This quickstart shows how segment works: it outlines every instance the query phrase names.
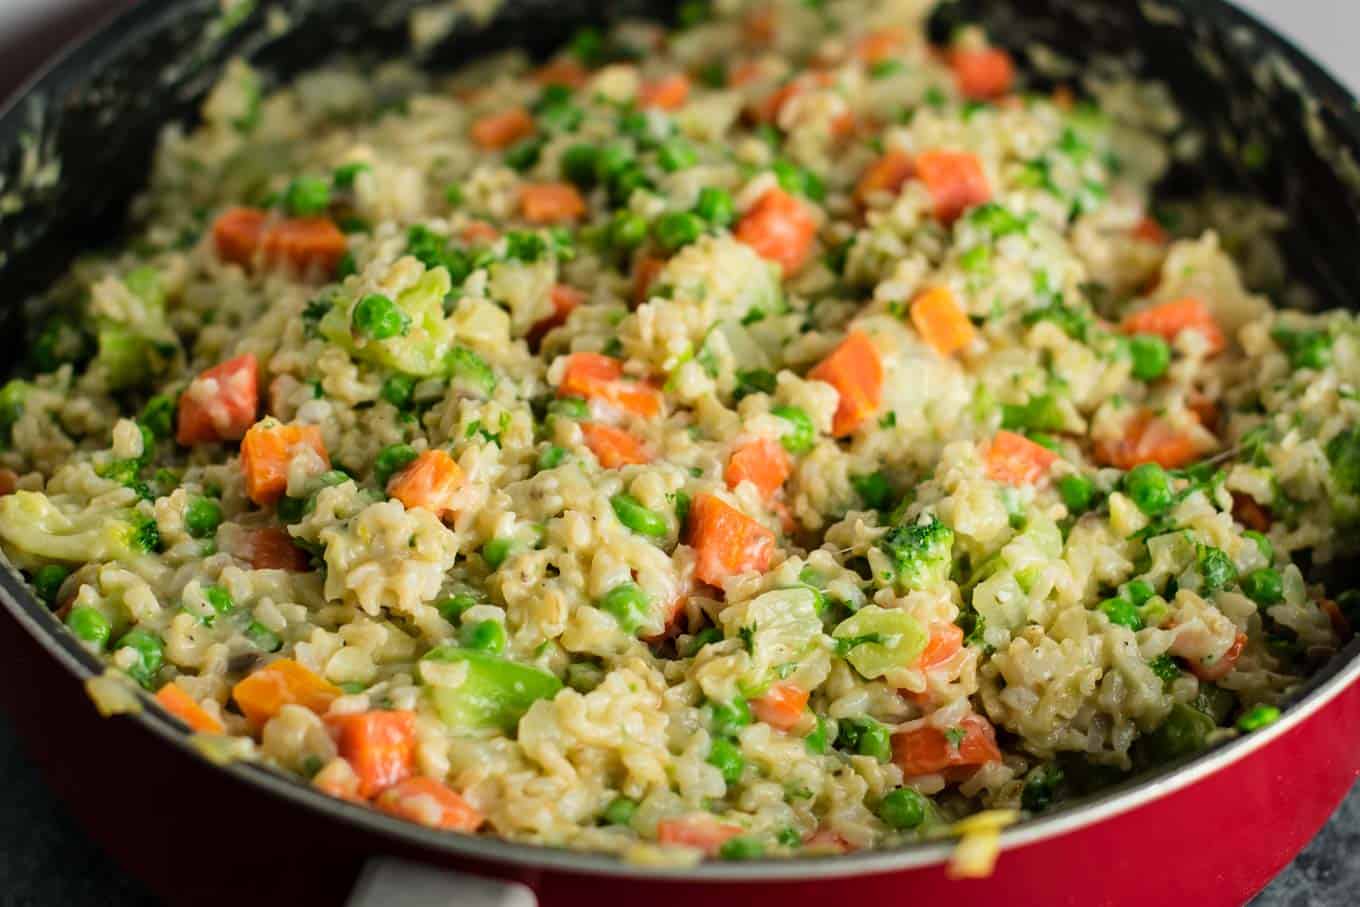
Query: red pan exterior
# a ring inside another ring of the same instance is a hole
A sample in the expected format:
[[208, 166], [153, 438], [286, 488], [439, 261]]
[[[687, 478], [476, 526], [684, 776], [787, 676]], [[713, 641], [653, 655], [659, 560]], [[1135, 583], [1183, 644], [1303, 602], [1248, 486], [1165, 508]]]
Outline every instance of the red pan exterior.
[[849, 878], [709, 884], [605, 877], [474, 863], [395, 842], [342, 821], [325, 818], [205, 765], [204, 761], [166, 744], [131, 718], [100, 719], [76, 678], [12, 620], [0, 620], [0, 664], [6, 666], [0, 701], [16, 723], [31, 755], [86, 830], [121, 864], [170, 904], [342, 904], [365, 858], [388, 854], [524, 881], [535, 889], [545, 907], [591, 903], [645, 904], [649, 907], [754, 907], [854, 903], [1008, 907], [1146, 907], [1163, 904], [1236, 907], [1260, 890], [1319, 830], [1360, 773], [1360, 683], [1352, 683], [1286, 733], [1190, 785], [1120, 814], [1004, 852], [993, 875], [984, 880], [950, 881], [941, 865]]

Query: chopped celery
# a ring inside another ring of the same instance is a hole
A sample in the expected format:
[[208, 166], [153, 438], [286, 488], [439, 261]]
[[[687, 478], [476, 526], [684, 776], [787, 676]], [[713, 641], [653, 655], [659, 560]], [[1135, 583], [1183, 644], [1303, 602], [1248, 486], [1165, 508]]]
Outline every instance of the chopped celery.
[[425, 655], [425, 661], [466, 664], [466, 675], [458, 687], [431, 686], [430, 690], [437, 712], [446, 725], [455, 730], [471, 730], [497, 728], [509, 734], [523, 715], [536, 700], [555, 697], [563, 684], [551, 673], [484, 652], [451, 646], [442, 646]]
[[927, 633], [920, 623], [904, 611], [869, 605], [840, 623], [832, 633], [846, 660], [866, 679], [875, 679], [895, 668], [909, 667], [919, 659], [927, 644]]

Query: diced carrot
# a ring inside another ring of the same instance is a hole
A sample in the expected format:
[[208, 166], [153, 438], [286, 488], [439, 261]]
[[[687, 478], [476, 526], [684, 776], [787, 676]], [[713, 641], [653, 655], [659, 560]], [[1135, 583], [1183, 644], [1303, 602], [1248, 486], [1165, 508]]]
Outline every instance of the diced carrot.
[[936, 350], [941, 356], [948, 357], [972, 344], [978, 333], [948, 287], [935, 286], [919, 294], [910, 305], [910, 318], [923, 340]]
[[214, 366], [202, 372], [179, 397], [177, 409], [176, 440], [182, 446], [227, 440], [240, 440], [255, 421], [259, 405], [258, 362], [254, 354], [245, 354]]
[[551, 289], [550, 298], [553, 308], [553, 313], [535, 323], [527, 334], [527, 339], [531, 347], [536, 349], [547, 334], [565, 323], [572, 312], [585, 301], [586, 296], [583, 292], [565, 284], [557, 284]]
[[1203, 682], [1215, 682], [1223, 678], [1233, 670], [1245, 647], [1248, 640], [1246, 635], [1239, 632], [1230, 647], [1221, 657], [1206, 665], [1196, 661], [1191, 661], [1189, 665], [1191, 672]]
[[749, 481], [758, 489], [762, 497], [768, 499], [780, 490], [792, 470], [791, 458], [779, 442], [764, 438], [747, 442], [734, 450], [725, 469], [724, 478], [729, 488], [735, 489], [742, 481]]
[[915, 161], [916, 174], [925, 185], [934, 203], [936, 218], [947, 224], [952, 223], [968, 209], [991, 199], [991, 189], [980, 161], [973, 153], [942, 150], [930, 150], [920, 154]]
[[12, 494], [18, 490], [19, 475], [11, 469], [5, 468], [0, 468], [0, 497], [6, 496]]
[[429, 827], [466, 833], [476, 832], [486, 818], [460, 794], [436, 779], [426, 776], [417, 776], [401, 782], [380, 794], [374, 803], [382, 811]]
[[263, 506], [278, 500], [286, 491], [289, 465], [292, 459], [305, 449], [310, 449], [318, 456], [326, 468], [330, 466], [320, 427], [315, 425], [283, 423], [271, 418], [267, 418], [253, 425], [246, 433], [241, 443], [241, 467], [244, 475], [247, 494], [256, 504]]
[[756, 719], [782, 731], [788, 731], [798, 724], [806, 708], [809, 698], [809, 692], [796, 684], [789, 682], [779, 682], [772, 685], [763, 695], [752, 700], [749, 705]]
[[1133, 237], [1142, 241], [1158, 245], [1165, 245], [1168, 240], [1167, 233], [1158, 221], [1151, 217], [1145, 216], [1139, 222], [1132, 231]]
[[1226, 338], [1221, 328], [1204, 302], [1192, 296], [1156, 304], [1127, 316], [1121, 324], [1121, 330], [1127, 334], [1154, 334], [1173, 342], [1181, 332], [1188, 330], [1196, 331], [1202, 334], [1207, 344], [1210, 355], [1220, 352], [1226, 347]]
[[339, 754], [349, 762], [359, 779], [358, 795], [367, 799], [411, 777], [415, 769], [416, 731], [415, 712], [374, 710], [327, 718], [327, 724], [335, 735]]
[[743, 216], [736, 227], [735, 238], [754, 249], [761, 257], [779, 264], [785, 277], [792, 276], [801, 270], [810, 257], [817, 231], [817, 224], [806, 204], [793, 195], [778, 188], [771, 188]]
[[431, 449], [424, 452], [388, 481], [387, 490], [388, 496], [399, 501], [408, 509], [421, 508], [441, 517], [452, 509], [452, 502], [464, 479], [464, 472], [448, 452], [440, 449]]
[[749, 58], [738, 62], [729, 68], [726, 80], [727, 87], [736, 88], [750, 84], [761, 77], [762, 68], [758, 62]]
[[1174, 428], [1164, 419], [1145, 408], [1135, 413], [1126, 424], [1123, 437], [1115, 441], [1097, 441], [1092, 448], [1093, 458], [1100, 464], [1128, 470], [1140, 464], [1154, 462], [1168, 469], [1177, 469], [1196, 461], [1202, 454], [1193, 436]]
[[223, 212], [214, 222], [212, 229], [215, 248], [220, 259], [251, 269], [258, 263], [271, 267], [286, 266], [302, 273], [317, 271], [330, 276], [346, 253], [347, 245], [345, 235], [329, 218], [321, 217], [272, 219], [269, 213], [260, 209], [236, 207]]
[[839, 400], [833, 423], [833, 433], [837, 438], [849, 435], [881, 406], [884, 372], [881, 357], [872, 340], [860, 330], [852, 330], [834, 351], [808, 373], [807, 378], [830, 384], [838, 390]]
[[1046, 476], [1050, 467], [1059, 458], [1056, 453], [1019, 434], [1002, 430], [994, 438], [985, 455], [986, 466], [989, 477], [996, 481], [1015, 486], [1034, 484]]
[[747, 10], [741, 21], [741, 33], [746, 44], [755, 47], [765, 47], [774, 41], [776, 22], [774, 9], [766, 4]]
[[863, 204], [880, 193], [896, 195], [904, 183], [914, 174], [914, 166], [909, 155], [897, 148], [887, 152], [866, 169], [857, 184], [854, 194], [856, 201]]
[[695, 575], [701, 582], [720, 587], [727, 578], [747, 572], [763, 572], [767, 570], [773, 557], [775, 546], [775, 535], [759, 523], [714, 495], [700, 493], [693, 500], [688, 518], [687, 542], [696, 552]]
[[1336, 602], [1330, 599], [1320, 599], [1319, 608], [1327, 617], [1334, 631], [1343, 641], [1350, 639], [1354, 631], [1349, 621]]
[[690, 95], [691, 85], [689, 77], [683, 73], [676, 72], [652, 82], [645, 83], [640, 90], [638, 100], [639, 107], [664, 110], [674, 110], [684, 105]]
[[905, 44], [908, 36], [904, 28], [890, 26], [872, 31], [860, 38], [854, 45], [854, 56], [863, 62], [870, 65], [886, 60]]
[[464, 242], [471, 245], [490, 245], [497, 241], [501, 235], [500, 231], [493, 225], [485, 221], [479, 220], [472, 220], [461, 230], [460, 235]]
[[661, 820], [657, 825], [657, 837], [660, 844], [692, 847], [702, 851], [708, 856], [716, 856], [724, 843], [742, 833], [742, 829], [738, 826], [721, 822], [711, 814], [695, 813], [683, 817]]
[[965, 97], [976, 100], [989, 100], [997, 98], [1009, 92], [1013, 86], [1015, 77], [1015, 68], [1011, 57], [1006, 51], [996, 48], [980, 49], [959, 49], [949, 52], [948, 61], [959, 90]]
[[1273, 522], [1271, 514], [1249, 495], [1235, 492], [1232, 496], [1233, 502], [1232, 512], [1235, 519], [1248, 529], [1263, 533], [1269, 531]]
[[575, 186], [569, 183], [541, 183], [522, 185], [520, 192], [520, 207], [523, 218], [533, 224], [551, 224], [577, 220], [586, 213], [586, 202]]
[[589, 74], [587, 69], [578, 62], [569, 58], [558, 58], [538, 68], [533, 75], [533, 79], [536, 84], [544, 86], [551, 85], [559, 85], [575, 89], [583, 87], [588, 82]]
[[635, 305], [640, 305], [648, 300], [652, 287], [666, 264], [666, 259], [644, 253], [635, 260], [632, 282], [632, 300]]
[[474, 142], [482, 148], [488, 150], [503, 149], [532, 134], [535, 129], [534, 121], [530, 113], [521, 106], [506, 111], [484, 116], [476, 120], [471, 126], [471, 136]]
[[[777, 124], [785, 106], [794, 99], [809, 91], [830, 86], [835, 82], [835, 74], [826, 70], [817, 70], [804, 73], [785, 82], [776, 89], [750, 105], [746, 112], [748, 118], [758, 123]], [[834, 123], [832, 129], [833, 134], [842, 135], [842, 127]]]
[[607, 469], [616, 469], [626, 465], [644, 464], [650, 462], [651, 456], [645, 445], [637, 438], [625, 430], [602, 423], [582, 423], [580, 427], [586, 445], [595, 455], [601, 466]]
[[1220, 415], [1217, 403], [1210, 396], [1196, 392], [1192, 392], [1185, 401], [1185, 405], [1200, 425], [1213, 432], [1217, 431]]
[[208, 734], [223, 734], [225, 729], [221, 721], [205, 709], [176, 683], [172, 682], [160, 688], [155, 697], [162, 707], [189, 726], [193, 732]]
[[913, 730], [897, 734], [892, 737], [893, 760], [907, 777], [936, 773], [953, 768], [978, 766], [1001, 760], [1001, 754], [996, 742], [995, 731], [986, 718], [976, 714], [968, 714], [953, 728], [955, 741], [943, 730], [932, 725], [924, 725]]
[[558, 396], [578, 396], [601, 401], [628, 412], [647, 418], [658, 416], [662, 410], [663, 395], [660, 390], [649, 384], [624, 378], [621, 363], [611, 357], [593, 353], [573, 353], [558, 388]]
[[325, 713], [335, 699], [341, 695], [341, 690], [295, 660], [283, 658], [275, 660], [241, 680], [233, 687], [232, 696], [244, 716], [258, 729], [286, 705], [294, 704], [302, 706], [320, 715]]
[[954, 624], [932, 624], [930, 638], [916, 666], [923, 671], [927, 671], [943, 663], [953, 657], [962, 648], [964, 636], [962, 629]]
[[250, 563], [252, 568], [257, 570], [276, 569], [291, 572], [306, 572], [310, 567], [308, 554], [297, 546], [286, 530], [280, 527], [271, 526], [246, 530], [243, 534], [236, 555]]

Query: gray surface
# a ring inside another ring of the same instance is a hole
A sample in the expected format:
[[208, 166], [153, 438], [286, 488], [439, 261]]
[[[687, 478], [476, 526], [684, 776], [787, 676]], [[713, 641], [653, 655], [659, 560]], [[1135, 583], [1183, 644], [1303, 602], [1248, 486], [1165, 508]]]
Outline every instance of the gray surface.
[[[0, 905], [7, 907], [141, 907], [155, 903], [135, 882], [127, 880], [71, 822], [18, 748], [8, 724], [0, 718], [0, 776], [6, 781], [6, 796], [0, 803]], [[1252, 903], [1252, 907], [1353, 907], [1360, 899], [1360, 787], [1355, 789], [1314, 843]], [[1296, 40], [1353, 85], [1360, 85], [1360, 56], [1354, 52], [1354, 36], [1360, 29], [1360, 0], [1238, 0]], [[14, 21], [23, 11], [42, 10], [49, 14], [65, 6], [98, 7], [100, 0], [0, 0], [0, 31], [14, 38]], [[35, 41], [30, 33], [0, 52], [0, 97], [21, 66], [25, 68], [45, 49], [46, 41]], [[110, 783], [111, 779], [92, 779], [92, 783]]]

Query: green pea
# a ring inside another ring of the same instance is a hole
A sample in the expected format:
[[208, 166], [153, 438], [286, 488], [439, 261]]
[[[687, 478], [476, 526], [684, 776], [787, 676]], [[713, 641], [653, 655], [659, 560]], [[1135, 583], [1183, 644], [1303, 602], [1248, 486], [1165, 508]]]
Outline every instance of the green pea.
[[801, 846], [803, 842], [803, 837], [799, 830], [792, 826], [784, 826], [777, 831], [775, 835], [776, 842], [783, 847], [792, 848], [796, 848]]
[[245, 636], [255, 647], [266, 652], [277, 652], [282, 646], [282, 640], [277, 634], [258, 621], [252, 621], [245, 630]]
[[1123, 487], [1140, 511], [1149, 516], [1157, 516], [1168, 510], [1174, 501], [1174, 494], [1170, 478], [1164, 469], [1156, 463], [1146, 463], [1136, 466], [1124, 476]]
[[481, 551], [482, 557], [493, 571], [499, 569], [509, 556], [513, 545], [513, 540], [506, 538], [493, 538], [484, 544]]
[[1266, 606], [1276, 604], [1283, 600], [1283, 582], [1281, 574], [1273, 568], [1266, 567], [1256, 570], [1243, 577], [1241, 581], [1242, 591], [1250, 598], [1260, 605]]
[[648, 227], [646, 219], [640, 215], [630, 211], [619, 211], [612, 218], [609, 229], [609, 242], [615, 249], [626, 252], [638, 247], [646, 240]]
[[619, 625], [626, 633], [633, 634], [651, 617], [647, 594], [633, 582], [625, 582], [611, 589], [600, 599], [598, 607], [615, 618]]
[[394, 373], [385, 380], [380, 390], [380, 395], [383, 400], [400, 410], [406, 409], [412, 401], [416, 380], [413, 376], [400, 373]]
[[691, 637], [682, 653], [683, 657], [692, 658], [702, 649], [709, 644], [720, 642], [724, 638], [722, 632], [716, 627], [709, 626], [703, 629]]
[[604, 680], [605, 672], [602, 666], [594, 662], [573, 662], [567, 666], [565, 680], [567, 685], [578, 692], [588, 693], [597, 688]]
[[57, 604], [57, 598], [61, 586], [70, 574], [69, 568], [56, 564], [48, 564], [37, 569], [34, 573], [32, 579], [32, 585], [39, 598], [51, 608]]
[[457, 207], [462, 204], [464, 197], [463, 188], [457, 183], [450, 183], [445, 187], [444, 196], [446, 203], [451, 207]]
[[1274, 706], [1260, 703], [1252, 708], [1240, 717], [1237, 723], [1237, 728], [1245, 734], [1262, 728], [1278, 720], [1281, 714], [1280, 710]]
[[356, 178], [360, 173], [370, 171], [372, 166], [363, 162], [355, 162], [339, 166], [332, 172], [332, 185], [338, 189], [349, 189], [353, 187]]
[[216, 615], [225, 615], [231, 613], [235, 607], [234, 599], [225, 588], [215, 585], [210, 585], [202, 589], [204, 600]]
[[144, 687], [150, 688], [163, 663], [164, 651], [164, 643], [159, 637], [150, 632], [140, 628], [134, 628], [122, 636], [115, 645], [116, 649], [131, 648], [137, 655], [137, 660], [128, 671], [129, 675]]
[[1057, 487], [1060, 495], [1069, 512], [1073, 514], [1079, 514], [1090, 510], [1095, 497], [1095, 489], [1094, 482], [1088, 477], [1078, 474], [1068, 474], [1058, 480]]
[[566, 149], [561, 158], [562, 173], [566, 179], [581, 187], [588, 187], [594, 184], [597, 178], [597, 169], [600, 153], [598, 147], [588, 144], [577, 144]]
[[1133, 607], [1141, 607], [1156, 594], [1156, 589], [1149, 583], [1143, 580], [1133, 580], [1124, 585], [1121, 597], [1128, 600]]
[[886, 726], [871, 718], [848, 719], [841, 724], [841, 731], [837, 742], [861, 755], [871, 756], [881, 762], [887, 762], [891, 757], [891, 744], [889, 732]]
[[888, 793], [880, 801], [877, 812], [879, 818], [892, 828], [899, 830], [908, 830], [916, 828], [925, 822], [929, 809], [929, 803], [923, 795], [911, 788], [899, 788]]
[[102, 649], [108, 640], [111, 632], [110, 622], [99, 610], [88, 606], [76, 606], [66, 615], [66, 625], [77, 638], [92, 645], [97, 649]]
[[407, 334], [411, 327], [411, 318], [389, 298], [380, 294], [371, 294], [362, 298], [353, 311], [352, 322], [354, 331], [361, 336], [377, 341], [386, 340]]
[[751, 724], [754, 720], [746, 698], [738, 697], [729, 703], [712, 702], [710, 706], [711, 716], [710, 722], [713, 733], [718, 736], [729, 737], [737, 735], [741, 729]]
[[537, 471], [543, 471], [555, 468], [561, 464], [565, 458], [567, 451], [561, 446], [550, 444], [541, 451], [536, 462]]
[[692, 501], [690, 495], [683, 491], [676, 491], [673, 496], [677, 525], [683, 527], [686, 523], [691, 506]]
[[617, 826], [629, 826], [638, 808], [637, 802], [629, 798], [620, 796], [611, 801], [603, 812], [602, 817], [607, 824]]
[[464, 612], [479, 603], [473, 596], [465, 594], [457, 594], [439, 601], [435, 605], [442, 618], [450, 623], [457, 623]]
[[475, 622], [460, 628], [459, 639], [463, 647], [493, 654], [500, 654], [505, 650], [507, 643], [507, 635], [504, 625], [498, 621], [489, 619]]
[[385, 447], [380, 451], [375, 459], [373, 468], [375, 479], [379, 487], [385, 489], [391, 477], [403, 469], [417, 458], [417, 452], [408, 444], [395, 444]]
[[830, 739], [830, 727], [824, 718], [817, 716], [815, 728], [803, 740], [808, 751], [817, 755], [824, 755], [828, 750]]
[[1171, 358], [1170, 348], [1166, 340], [1159, 336], [1151, 334], [1138, 334], [1129, 340], [1129, 350], [1132, 361], [1132, 372], [1135, 378], [1146, 382], [1156, 380], [1165, 374], [1169, 366]]
[[610, 502], [616, 516], [625, 527], [640, 534], [655, 538], [663, 537], [670, 531], [664, 518], [648, 509], [628, 494], [620, 493], [611, 497]]
[[659, 163], [664, 171], [675, 172], [689, 168], [698, 162], [698, 155], [692, 146], [682, 139], [677, 138], [664, 141], [657, 151]]
[[1136, 607], [1128, 601], [1122, 598], [1111, 598], [1100, 603], [1099, 610], [1105, 614], [1111, 623], [1137, 631], [1143, 629], [1143, 622]]
[[205, 538], [213, 535], [222, 521], [223, 515], [220, 503], [210, 497], [194, 497], [187, 504], [184, 515], [185, 530], [194, 538]]
[[735, 203], [731, 194], [725, 189], [718, 187], [704, 187], [700, 192], [694, 209], [696, 214], [715, 227], [725, 227], [731, 224], [735, 219]]
[[591, 414], [588, 402], [578, 397], [567, 397], [552, 400], [548, 405], [547, 412], [548, 417], [559, 417], [577, 421], [589, 419]]
[[850, 483], [866, 507], [873, 510], [880, 510], [887, 509], [892, 497], [892, 488], [887, 479], [882, 472], [875, 472], [867, 475], [850, 477]]
[[719, 847], [719, 857], [725, 860], [732, 860], [736, 861], [758, 859], [764, 855], [764, 847], [756, 838], [748, 836], [739, 836], [728, 839]]
[[503, 154], [503, 161], [508, 167], [522, 173], [534, 166], [540, 158], [544, 142], [543, 138], [539, 136], [534, 136], [523, 140], [505, 150]]
[[1268, 563], [1273, 562], [1273, 545], [1268, 537], [1257, 531], [1250, 530], [1243, 532], [1243, 537], [1250, 540], [1256, 545], [1264, 560]]
[[283, 203], [290, 213], [299, 217], [308, 217], [324, 213], [331, 203], [331, 187], [329, 181], [316, 177], [299, 177], [291, 182], [283, 194]]
[[141, 424], [150, 430], [156, 438], [170, 438], [174, 433], [175, 401], [167, 395], [157, 395], [148, 400], [142, 411], [140, 419]]
[[726, 783], [730, 785], [739, 782], [742, 776], [745, 764], [738, 746], [730, 740], [725, 738], [715, 738], [712, 742], [707, 762], [717, 768]]
[[615, 143], [595, 150], [595, 159], [594, 176], [599, 182], [612, 183], [617, 181], [620, 175], [636, 166], [632, 149], [625, 144]]
[[695, 241], [704, 233], [705, 223], [698, 215], [688, 212], [670, 212], [657, 219], [653, 231], [658, 242], [665, 251], [673, 252]]
[[771, 409], [771, 413], [789, 423], [792, 429], [781, 437], [781, 443], [789, 453], [797, 455], [804, 454], [811, 450], [815, 442], [816, 430], [809, 415], [802, 408], [794, 406], [778, 406]]

